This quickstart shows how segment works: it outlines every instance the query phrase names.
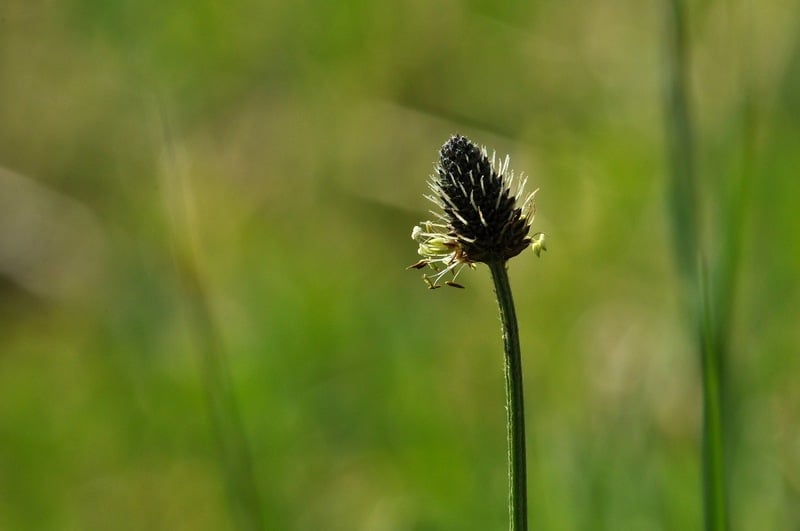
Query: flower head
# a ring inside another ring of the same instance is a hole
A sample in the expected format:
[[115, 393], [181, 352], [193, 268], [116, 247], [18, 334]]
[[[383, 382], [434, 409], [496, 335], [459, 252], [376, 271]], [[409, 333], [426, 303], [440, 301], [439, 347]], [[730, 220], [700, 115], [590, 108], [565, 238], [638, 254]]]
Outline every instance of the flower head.
[[[532, 246], [537, 255], [544, 249], [544, 235], [540, 233], [529, 236], [530, 224], [533, 219], [535, 191], [523, 194], [527, 178], [515, 178], [514, 173], [508, 169], [509, 157], [497, 162], [494, 154], [489, 158], [485, 148], [479, 148], [464, 136], [454, 135], [440, 149], [440, 159], [428, 184], [433, 194], [425, 196], [440, 208], [442, 212], [432, 212], [439, 221], [425, 221], [414, 227], [411, 237], [419, 243], [418, 251], [422, 259], [410, 267], [419, 269], [429, 265], [436, 273], [423, 277], [430, 288], [439, 287], [439, 281], [450, 272], [456, 277], [464, 265], [474, 267], [474, 263], [504, 262]], [[452, 280], [445, 284], [461, 287]]]

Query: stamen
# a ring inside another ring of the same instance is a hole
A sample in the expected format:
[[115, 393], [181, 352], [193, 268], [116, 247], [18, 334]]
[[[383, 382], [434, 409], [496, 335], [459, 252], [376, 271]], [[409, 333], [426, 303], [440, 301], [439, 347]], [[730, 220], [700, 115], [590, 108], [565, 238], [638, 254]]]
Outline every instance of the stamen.
[[449, 221], [444, 215], [438, 212], [432, 211], [434, 210], [429, 210], [429, 212], [441, 220], [446, 222]]
[[481, 209], [479, 208], [477, 208], [478, 213], [482, 224], [486, 227], [488, 228], [488, 225], [484, 216]]
[[467, 197], [468, 195], [466, 191], [466, 190], [461, 182], [458, 182], [458, 185], [464, 197]]
[[470, 197], [469, 195], [470, 202], [474, 209], [479, 210], [479, 209], [474, 199], [474, 189], [470, 191]]
[[469, 225], [468, 221], [459, 213], [457, 209], [453, 209], [452, 214], [456, 216], [465, 226]]
[[528, 206], [530, 205], [539, 189], [537, 187], [537, 189], [530, 193], [526, 198], [520, 208], [522, 212], [526, 212], [526, 209], [530, 207]]

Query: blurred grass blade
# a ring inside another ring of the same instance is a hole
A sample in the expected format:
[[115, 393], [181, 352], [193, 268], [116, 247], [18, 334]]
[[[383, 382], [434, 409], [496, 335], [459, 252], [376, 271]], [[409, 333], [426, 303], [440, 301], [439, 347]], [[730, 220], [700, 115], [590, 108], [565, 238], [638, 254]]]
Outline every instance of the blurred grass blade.
[[702, 305], [699, 320], [698, 340], [701, 350], [701, 364], [703, 407], [703, 438], [702, 445], [704, 510], [705, 528], [709, 531], [722, 531], [728, 529], [723, 420], [723, 382], [722, 359], [718, 337], [715, 333], [711, 306], [710, 285], [704, 263], [700, 265], [700, 274], [698, 299]]
[[701, 249], [701, 240], [694, 133], [689, 101], [689, 54], [686, 6], [682, 0], [664, 0], [664, 30], [666, 71], [664, 87], [666, 138], [669, 156], [670, 184], [669, 202], [673, 231], [674, 255], [684, 283], [685, 302], [689, 310], [688, 314], [696, 331], [697, 349], [701, 363], [703, 408], [702, 468], [704, 520], [706, 531], [723, 531], [728, 529], [724, 444], [722, 386], [722, 360], [719, 337], [723, 334], [714, 326], [713, 317], [718, 313], [713, 305], [720, 297], [711, 298], [711, 290]]
[[172, 231], [171, 238], [178, 279], [183, 290], [184, 304], [187, 312], [190, 331], [197, 344], [198, 354], [200, 358], [203, 383], [212, 429], [218, 446], [228, 495], [238, 528], [244, 531], [260, 531], [264, 529], [262, 510], [249, 447], [242, 422], [224, 353], [220, 334], [212, 312], [205, 281], [200, 270], [191, 213], [191, 196], [183, 173], [177, 163], [174, 143], [167, 115], [162, 106], [158, 105], [160, 126], [166, 161], [164, 175], [165, 206], [171, 219]]
[[669, 204], [673, 229], [674, 253], [685, 282], [692, 283], [696, 281], [697, 254], [699, 249], [698, 206], [692, 117], [689, 105], [688, 56], [685, 13], [682, 0], [664, 0], [665, 10], [665, 46], [666, 74], [664, 84], [665, 122], [665, 138], [667, 143], [670, 173]]

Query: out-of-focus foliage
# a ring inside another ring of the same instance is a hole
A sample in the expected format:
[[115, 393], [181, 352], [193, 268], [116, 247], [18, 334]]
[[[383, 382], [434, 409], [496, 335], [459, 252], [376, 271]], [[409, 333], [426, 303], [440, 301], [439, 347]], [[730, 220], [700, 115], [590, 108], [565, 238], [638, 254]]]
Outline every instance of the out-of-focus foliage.
[[[210, 334], [218, 339], [248, 440], [266, 528], [278, 530], [502, 530], [506, 520], [505, 440], [501, 343], [489, 276], [483, 267], [459, 278], [469, 289], [428, 291], [408, 265], [418, 260], [409, 230], [427, 214], [425, 181], [442, 141], [457, 131], [510, 157], [540, 191], [535, 229], [548, 233], [548, 251], [540, 260], [526, 253], [510, 262], [522, 336], [528, 415], [531, 520], [535, 529], [688, 529], [700, 526], [698, 367], [679, 299], [666, 218], [661, 10], [652, 2], [340, 2], [5, 0], [0, 7], [0, 530], [236, 529], [208, 409], [201, 353]], [[714, 256], [721, 231], [718, 212], [738, 171], [753, 164], [741, 231], [743, 248], [730, 328], [729, 386], [732, 511], [737, 529], [791, 529], [800, 525], [800, 413], [798, 308], [800, 156], [800, 8], [796, 3], [734, 1], [693, 3], [689, 31], [706, 249]], [[199, 329], [186, 279], [196, 268], [214, 332]], [[754, 159], [743, 160], [745, 138], [752, 140]]]

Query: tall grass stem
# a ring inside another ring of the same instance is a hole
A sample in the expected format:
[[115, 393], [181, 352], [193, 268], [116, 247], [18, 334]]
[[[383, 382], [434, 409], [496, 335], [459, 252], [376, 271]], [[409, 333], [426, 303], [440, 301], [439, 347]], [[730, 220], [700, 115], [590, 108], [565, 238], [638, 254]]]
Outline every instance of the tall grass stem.
[[228, 498], [237, 528], [243, 531], [262, 531], [264, 527], [263, 514], [250, 449], [237, 403], [218, 324], [213, 314], [206, 281], [201, 273], [190, 189], [178, 160], [167, 114], [157, 100], [158, 118], [164, 153], [164, 182], [165, 206], [171, 222], [171, 246], [189, 327], [196, 344], [200, 360], [202, 380], [213, 435], [217, 445]]
[[703, 441], [702, 448], [705, 525], [706, 531], [723, 531], [727, 529], [727, 508], [725, 475], [723, 415], [722, 363], [720, 346], [715, 333], [711, 307], [710, 287], [705, 266], [700, 264], [700, 287], [701, 291], [698, 295], [702, 305], [701, 326], [699, 341], [701, 345], [703, 412]]
[[702, 396], [702, 461], [704, 525], [706, 531], [724, 531], [728, 529], [728, 519], [723, 422], [724, 414], [721, 340], [722, 332], [715, 327], [714, 318], [719, 313], [713, 304], [721, 299], [718, 293], [713, 299], [702, 251], [693, 120], [690, 106], [689, 51], [686, 7], [683, 0], [664, 0], [664, 18], [665, 58], [666, 68], [664, 90], [666, 137], [670, 175], [670, 210], [673, 229], [673, 250], [685, 289], [684, 293], [689, 316], [697, 333], [696, 339], [701, 368]]

